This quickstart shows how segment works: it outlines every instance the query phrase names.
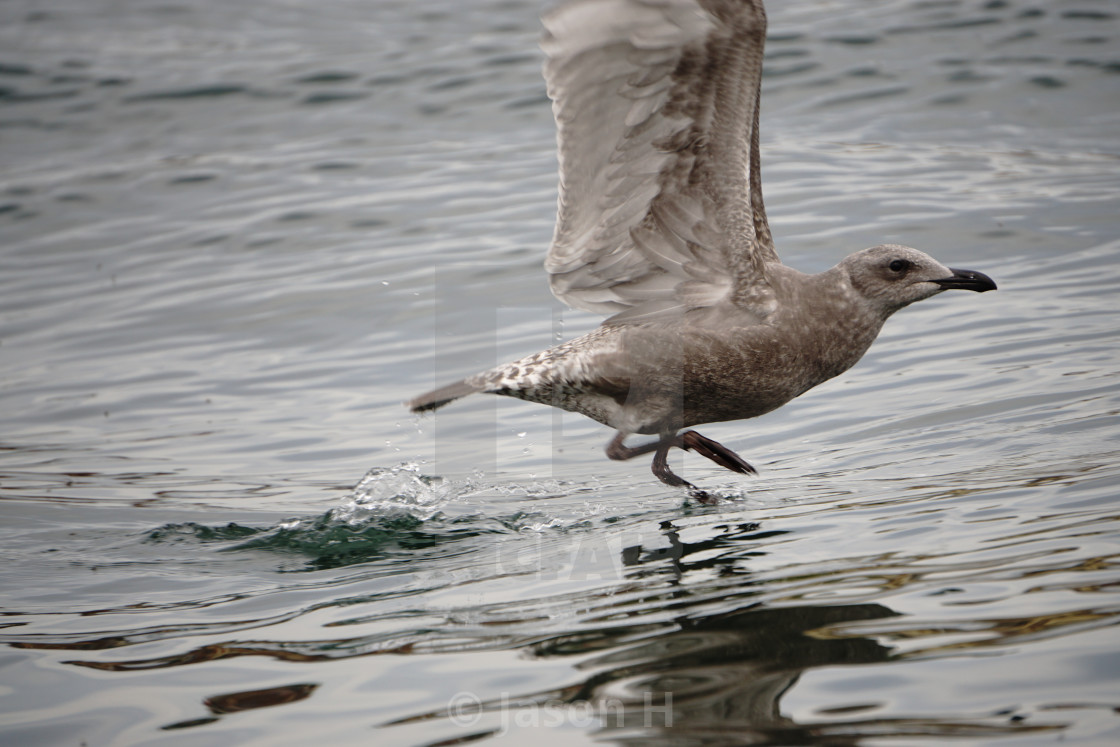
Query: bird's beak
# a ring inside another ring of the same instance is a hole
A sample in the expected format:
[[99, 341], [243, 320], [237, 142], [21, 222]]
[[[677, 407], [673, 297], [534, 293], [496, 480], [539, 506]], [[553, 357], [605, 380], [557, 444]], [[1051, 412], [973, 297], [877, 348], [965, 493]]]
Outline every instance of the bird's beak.
[[931, 281], [946, 289], [960, 289], [981, 292], [998, 289], [996, 283], [988, 276], [980, 272], [962, 269], [949, 268], [952, 273], [950, 277]]

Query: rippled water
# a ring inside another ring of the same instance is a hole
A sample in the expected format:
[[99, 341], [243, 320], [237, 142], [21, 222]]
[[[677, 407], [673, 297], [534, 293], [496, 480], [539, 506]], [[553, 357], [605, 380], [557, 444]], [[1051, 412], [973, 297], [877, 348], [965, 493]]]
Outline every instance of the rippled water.
[[761, 468], [749, 481], [688, 455], [679, 468], [725, 500], [702, 507], [654, 481], [646, 464], [605, 461], [606, 428], [527, 403], [478, 397], [421, 420], [406, 414], [399, 402], [429, 387], [577, 334], [599, 320], [559, 310], [539, 269], [554, 219], [554, 135], [535, 48], [538, 4], [527, 0], [192, 4], [96, 0], [10, 0], [0, 7], [0, 585], [0, 741], [12, 744], [443, 744], [468, 741], [659, 744], [1110, 744], [1120, 740], [1118, 551], [1120, 272], [1120, 19], [1108, 0], [772, 3], [763, 110], [764, 179], [777, 246], [788, 264], [815, 272], [860, 247], [896, 240], [997, 278], [997, 294], [948, 294], [900, 313], [856, 369], [760, 420], [704, 427]]

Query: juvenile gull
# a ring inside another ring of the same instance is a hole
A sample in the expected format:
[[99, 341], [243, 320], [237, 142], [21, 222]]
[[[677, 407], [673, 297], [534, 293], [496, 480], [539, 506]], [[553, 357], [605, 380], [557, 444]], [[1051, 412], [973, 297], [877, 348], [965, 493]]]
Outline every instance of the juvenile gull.
[[[873, 342], [886, 319], [897, 310], [948, 289], [993, 290], [997, 285], [983, 273], [949, 268], [918, 250], [888, 243], [851, 254], [830, 270], [809, 276], [782, 264], [775, 251], [763, 204], [759, 166], [759, 100], [766, 21], [761, 0], [571, 0], [544, 15], [545, 78], [558, 128], [560, 179], [557, 224], [545, 264], [553, 293], [568, 306], [612, 315], [589, 334], [419, 396], [406, 404], [415, 412], [433, 410], [470, 393], [486, 391], [579, 412], [617, 430], [605, 451], [610, 459], [623, 460], [654, 451], [652, 471], [665, 484], [686, 487], [701, 500], [709, 497], [669, 469], [666, 456], [672, 447], [692, 450], [733, 471], [753, 474], [755, 469], [731, 450], [687, 428], [699, 424], [764, 415], [855, 364]], [[652, 443], [629, 448], [623, 443], [630, 434], [656, 434]]]

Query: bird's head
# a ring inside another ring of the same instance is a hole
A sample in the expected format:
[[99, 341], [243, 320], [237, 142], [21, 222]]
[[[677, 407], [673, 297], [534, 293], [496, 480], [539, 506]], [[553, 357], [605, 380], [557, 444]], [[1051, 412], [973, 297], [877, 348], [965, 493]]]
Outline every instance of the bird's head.
[[846, 257], [839, 266], [847, 275], [853, 289], [886, 316], [908, 305], [950, 289], [960, 289], [981, 292], [997, 289], [993, 280], [983, 273], [947, 267], [923, 252], [906, 246], [887, 244], [863, 250]]

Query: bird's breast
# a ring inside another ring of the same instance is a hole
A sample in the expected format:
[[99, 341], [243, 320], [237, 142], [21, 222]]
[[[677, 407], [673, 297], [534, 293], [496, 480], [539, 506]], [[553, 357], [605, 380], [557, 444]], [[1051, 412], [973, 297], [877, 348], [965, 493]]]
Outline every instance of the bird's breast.
[[772, 411], [811, 388], [851, 367], [865, 352], [876, 332], [826, 323], [819, 326], [767, 324], [711, 329], [684, 326], [674, 329], [649, 329], [635, 328], [623, 334], [606, 379], [613, 383], [609, 390], [620, 407], [641, 422], [634, 430], [650, 434], [703, 423], [751, 418]]

